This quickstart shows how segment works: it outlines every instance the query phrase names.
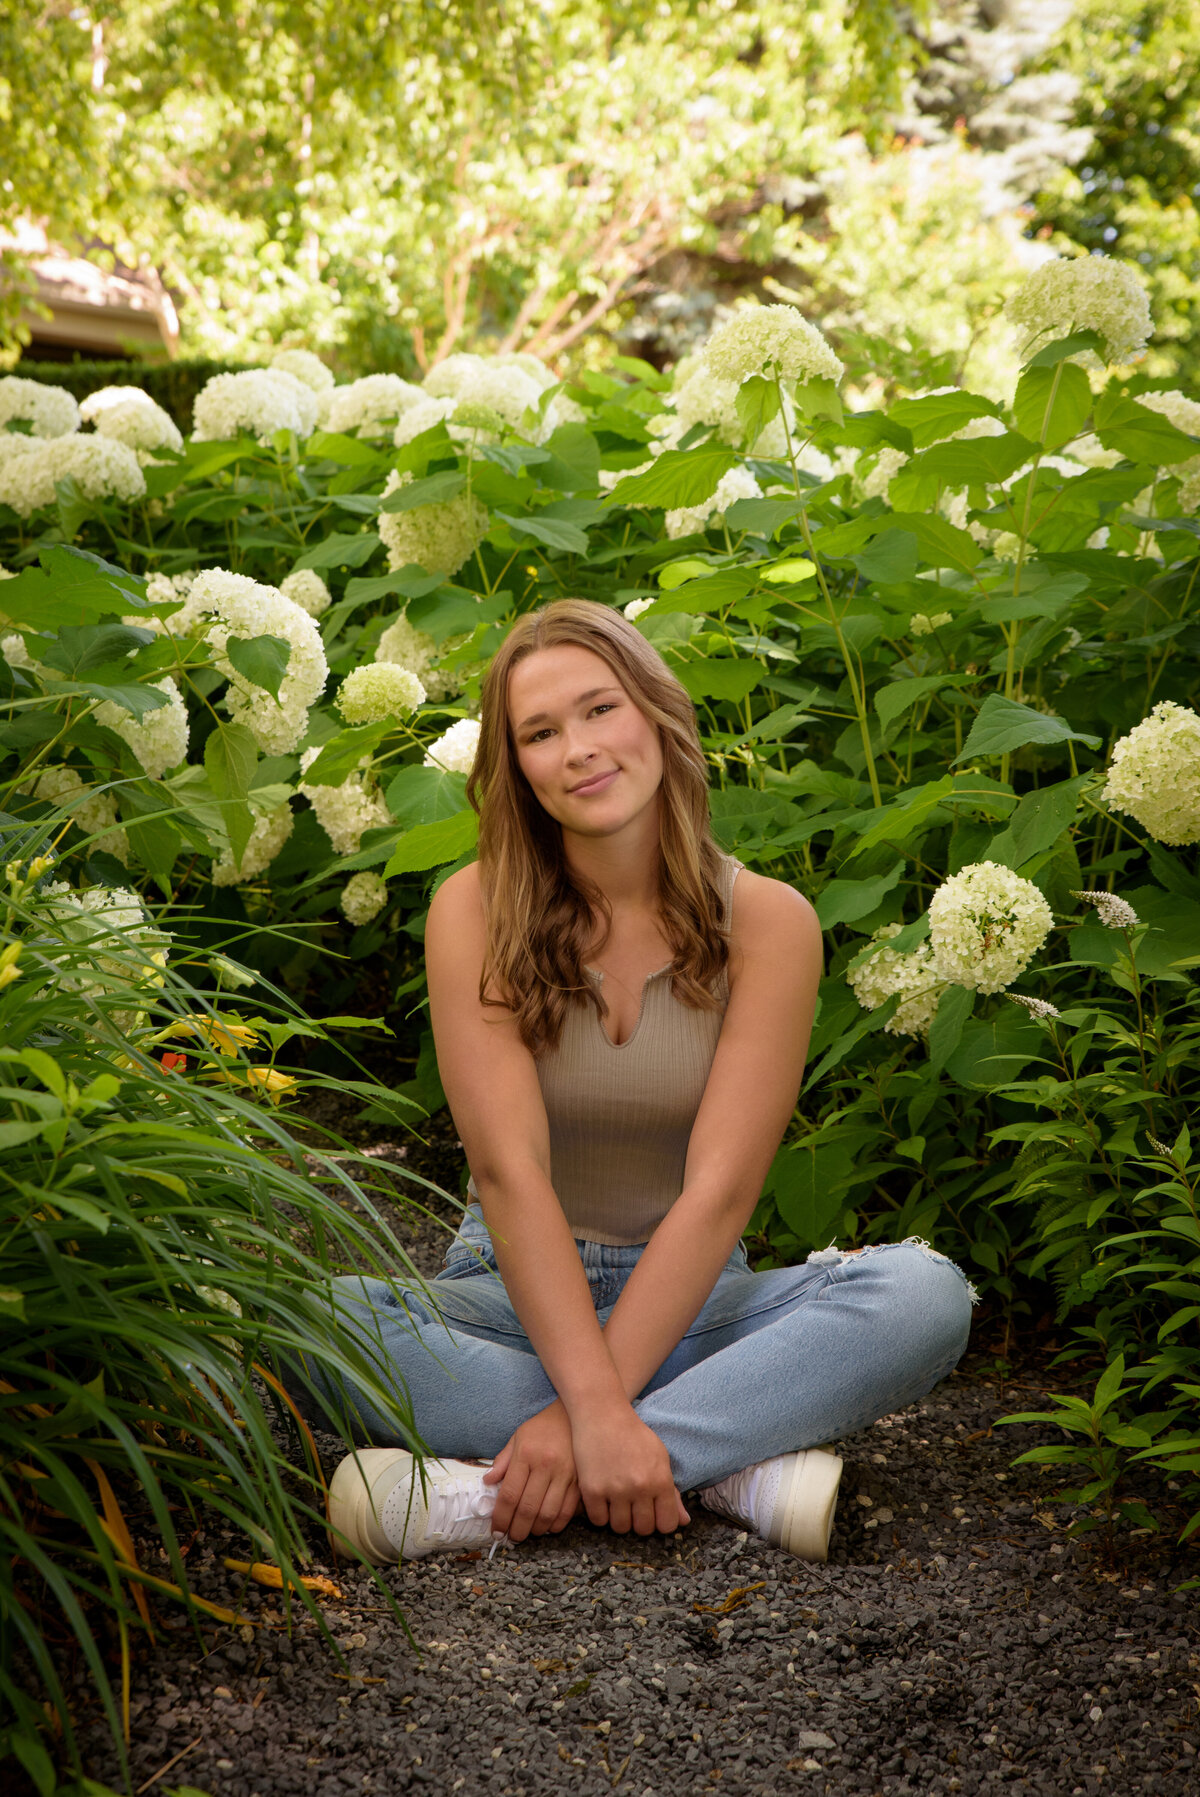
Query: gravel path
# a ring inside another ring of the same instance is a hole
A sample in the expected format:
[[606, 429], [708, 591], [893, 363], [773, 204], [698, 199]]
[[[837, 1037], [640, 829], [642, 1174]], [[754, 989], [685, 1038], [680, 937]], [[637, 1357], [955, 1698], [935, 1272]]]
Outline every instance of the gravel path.
[[[1195, 1595], [1172, 1592], [1196, 1567], [1153, 1538], [1124, 1539], [1114, 1562], [1065, 1538], [1066, 1514], [1043, 1503], [1048, 1477], [1010, 1461], [1052, 1431], [1032, 1425], [992, 1430], [1001, 1413], [1041, 1407], [1062, 1376], [1039, 1377], [1035, 1361], [1003, 1384], [982, 1345], [925, 1401], [850, 1438], [830, 1559], [824, 1567], [799, 1563], [693, 1505], [693, 1525], [671, 1538], [616, 1537], [585, 1524], [484, 1558], [471, 1553], [382, 1571], [412, 1630], [407, 1637], [368, 1573], [324, 1560], [312, 1568], [335, 1580], [343, 1595], [321, 1605], [340, 1653], [332, 1655], [311, 1618], [285, 1632], [279, 1596], [224, 1570], [222, 1557], [248, 1558], [247, 1543], [209, 1525], [188, 1557], [199, 1594], [244, 1611], [241, 1631], [205, 1626], [203, 1648], [189, 1624], [167, 1614], [157, 1651], [142, 1650], [132, 1698], [134, 1787], [196, 1786], [219, 1797], [325, 1797], [325, 1793], [486, 1792], [507, 1797], [569, 1789], [584, 1796], [798, 1791], [864, 1797], [1007, 1789], [1056, 1797], [1135, 1792], [1192, 1797], [1200, 1786], [1200, 1642]], [[117, 1783], [116, 1763], [98, 1721], [84, 1724], [92, 1775]], [[414, 1236], [414, 1257], [432, 1270], [441, 1252], [428, 1225]], [[322, 1437], [327, 1474], [337, 1462], [337, 1443]]]

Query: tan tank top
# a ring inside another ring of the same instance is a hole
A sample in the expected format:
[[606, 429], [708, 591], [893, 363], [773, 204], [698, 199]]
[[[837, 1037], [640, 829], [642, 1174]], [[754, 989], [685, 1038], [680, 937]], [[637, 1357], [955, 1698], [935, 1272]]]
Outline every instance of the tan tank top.
[[[611, 1246], [646, 1242], [682, 1190], [688, 1143], [712, 1064], [729, 996], [724, 974], [719, 985], [720, 1010], [689, 1009], [673, 995], [669, 964], [646, 977], [636, 1027], [624, 1043], [614, 1046], [592, 1005], [571, 1005], [558, 1047], [538, 1057], [537, 1072], [549, 1123], [552, 1183], [574, 1236]], [[734, 882], [742, 864], [732, 857], [721, 856], [720, 889], [728, 928]], [[588, 972], [599, 986], [604, 976], [595, 969]]]

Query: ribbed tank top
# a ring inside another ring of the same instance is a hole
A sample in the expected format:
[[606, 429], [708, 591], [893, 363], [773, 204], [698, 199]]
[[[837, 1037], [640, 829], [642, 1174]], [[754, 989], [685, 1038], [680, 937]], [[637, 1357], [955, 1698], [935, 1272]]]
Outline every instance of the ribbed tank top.
[[[728, 983], [723, 973], [718, 989], [719, 1010], [695, 1009], [682, 1004], [673, 993], [670, 963], [646, 977], [636, 1026], [625, 1042], [614, 1046], [592, 1004], [571, 1004], [558, 1046], [538, 1057], [536, 1065], [549, 1125], [552, 1183], [574, 1237], [609, 1245], [627, 1245], [646, 1242], [682, 1190], [688, 1143], [712, 1065], [728, 999]], [[720, 879], [726, 930], [731, 919], [733, 886], [742, 864], [733, 857], [721, 856]], [[600, 987], [604, 975], [590, 968], [588, 974]]]

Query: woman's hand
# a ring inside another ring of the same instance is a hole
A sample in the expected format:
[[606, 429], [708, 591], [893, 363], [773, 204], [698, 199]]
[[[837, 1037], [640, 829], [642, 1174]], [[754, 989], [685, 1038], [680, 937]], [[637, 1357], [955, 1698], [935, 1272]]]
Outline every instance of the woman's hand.
[[580, 1494], [576, 1474], [571, 1425], [565, 1406], [558, 1399], [519, 1427], [484, 1476], [484, 1484], [501, 1484], [493, 1518], [493, 1530], [515, 1542], [565, 1528], [578, 1508]]
[[576, 1475], [588, 1518], [597, 1526], [607, 1525], [619, 1534], [634, 1531], [640, 1535], [674, 1531], [691, 1521], [672, 1478], [669, 1456], [661, 1440], [628, 1405], [585, 1413], [576, 1421], [573, 1433]]

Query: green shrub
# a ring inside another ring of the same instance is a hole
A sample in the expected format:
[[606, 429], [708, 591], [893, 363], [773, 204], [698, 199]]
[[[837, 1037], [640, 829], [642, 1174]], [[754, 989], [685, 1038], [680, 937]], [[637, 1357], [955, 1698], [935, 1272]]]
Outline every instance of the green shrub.
[[[60, 811], [29, 829], [0, 816], [0, 1214], [0, 1759], [15, 1754], [42, 1791], [55, 1788], [41, 1733], [46, 1699], [58, 1716], [63, 1758], [80, 1772], [67, 1695], [48, 1638], [69, 1630], [97, 1687], [117, 1743], [128, 1741], [132, 1635], [153, 1630], [152, 1601], [174, 1599], [195, 1616], [238, 1621], [191, 1593], [180, 1537], [215, 1511], [253, 1543], [252, 1557], [279, 1565], [289, 1594], [312, 1606], [299, 1570], [323, 1535], [322, 1473], [307, 1430], [280, 1386], [281, 1362], [305, 1351], [326, 1367], [351, 1370], [418, 1447], [407, 1408], [381, 1363], [342, 1340], [328, 1302], [330, 1275], [356, 1264], [386, 1276], [408, 1259], [353, 1169], [357, 1155], [301, 1149], [275, 1105], [297, 1082], [274, 1065], [275, 1055], [297, 1030], [311, 1037], [320, 1027], [285, 1014], [247, 1019], [170, 962], [176, 947], [128, 889], [99, 885], [76, 891], [48, 864], [68, 818]], [[135, 1479], [168, 1564], [139, 1565], [126, 1513]], [[270, 1431], [270, 1408], [290, 1417], [307, 1469], [293, 1465]], [[115, 1634], [122, 1672], [113, 1691], [104, 1659]], [[345, 1210], [311, 1181], [315, 1174], [356, 1203]], [[241, 981], [245, 972], [223, 959], [216, 975]]]
[[[1200, 408], [1181, 395], [1155, 395], [1125, 367], [1151, 326], [1135, 275], [1094, 258], [1035, 273], [1019, 301], [1032, 340], [1009, 403], [955, 389], [913, 394], [880, 411], [844, 412], [831, 348], [790, 308], [742, 312], [673, 383], [635, 361], [526, 398], [512, 363], [447, 366], [429, 385], [473, 407], [394, 446], [390, 425], [197, 443], [147, 469], [144, 501], [90, 500], [65, 480], [52, 507], [7, 521], [5, 609], [21, 633], [15, 673], [1, 771], [17, 793], [64, 764], [93, 799], [120, 775], [117, 826], [138, 879], [197, 909], [196, 943], [236, 922], [259, 969], [342, 1006], [366, 974], [404, 1016], [421, 1016], [420, 938], [431, 886], [473, 853], [474, 818], [464, 802], [461, 748], [437, 745], [470, 715], [482, 670], [513, 615], [564, 594], [626, 606], [693, 696], [711, 769], [714, 828], [725, 848], [810, 895], [830, 954], [802, 1101], [748, 1233], [760, 1266], [790, 1260], [835, 1238], [872, 1242], [920, 1234], [957, 1259], [1011, 1325], [1049, 1307], [1068, 1330], [1067, 1357], [1125, 1366], [1108, 1421], [1142, 1430], [1135, 1451], [1200, 1498], [1199, 1238], [1185, 1172], [1164, 1173], [1197, 1098], [1195, 966], [1200, 965], [1200, 639], [1196, 621]], [[148, 683], [172, 675], [192, 729], [186, 761], [153, 775], [96, 706], [149, 704]], [[423, 682], [427, 699], [345, 708], [342, 685], [383, 651]], [[319, 634], [272, 589], [296, 573], [318, 574]], [[431, 1043], [412, 1038], [409, 1096], [439, 1102]], [[110, 633], [147, 598], [167, 628], [149, 639]], [[227, 573], [192, 591], [195, 570], [228, 570], [268, 585], [234, 603]], [[218, 616], [240, 621], [236, 666], [211, 633]]]

